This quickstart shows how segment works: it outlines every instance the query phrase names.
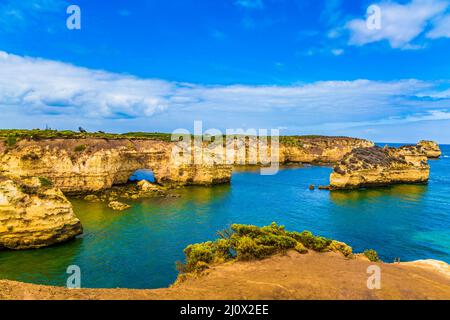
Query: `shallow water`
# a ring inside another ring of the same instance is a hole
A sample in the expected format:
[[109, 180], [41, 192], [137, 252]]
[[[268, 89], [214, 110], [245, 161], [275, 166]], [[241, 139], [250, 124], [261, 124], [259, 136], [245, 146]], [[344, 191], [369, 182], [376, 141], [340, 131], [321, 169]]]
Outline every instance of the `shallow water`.
[[216, 232], [234, 223], [246, 223], [265, 225], [275, 221], [293, 230], [310, 230], [317, 234], [347, 242], [358, 252], [371, 247], [378, 251], [382, 259], [388, 262], [399, 256], [402, 261], [432, 258], [450, 262], [450, 146], [442, 146], [444, 156], [439, 160], [430, 161], [431, 175], [429, 185], [399, 185], [394, 187], [342, 192], [308, 191], [309, 184], [326, 185], [332, 168], [322, 167], [285, 168], [273, 176], [261, 176], [258, 170], [234, 172], [231, 184], [211, 187], [191, 187], [178, 190], [180, 198], [160, 198], [133, 202], [133, 208], [124, 212], [114, 212], [101, 203], [90, 203], [79, 200], [73, 200], [74, 209], [86, 229], [83, 237], [67, 243], [45, 249], [15, 252], [0, 252], [0, 278], [5, 278], [44, 284], [65, 285], [67, 275], [66, 270], [69, 265], [77, 265], [82, 269], [82, 287], [108, 287], [153, 288], [166, 286], [172, 283], [176, 277], [175, 261], [183, 259], [183, 248], [192, 243], [205, 241], [216, 237]]

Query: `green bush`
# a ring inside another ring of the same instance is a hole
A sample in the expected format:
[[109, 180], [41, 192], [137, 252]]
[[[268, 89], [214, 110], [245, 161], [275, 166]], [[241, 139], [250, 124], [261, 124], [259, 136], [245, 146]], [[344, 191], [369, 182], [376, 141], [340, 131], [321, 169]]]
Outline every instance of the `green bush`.
[[197, 273], [206, 269], [212, 264], [221, 263], [232, 260], [252, 260], [261, 259], [277, 253], [282, 253], [292, 249], [302, 254], [307, 253], [309, 249], [321, 252], [330, 251], [341, 252], [344, 256], [349, 257], [352, 255], [352, 248], [344, 243], [317, 236], [308, 231], [300, 232], [290, 232], [285, 230], [284, 226], [280, 226], [273, 222], [270, 226], [259, 227], [251, 225], [233, 224], [230, 230], [225, 230], [218, 233], [220, 237], [218, 240], [195, 244], [188, 246], [184, 251], [186, 258], [186, 264], [177, 263], [177, 269], [182, 273]]
[[382, 260], [380, 260], [378, 255], [376, 251], [372, 249], [368, 249], [370, 250], [366, 250], [362, 253], [372, 262], [379, 262]]
[[79, 145], [75, 147], [74, 150], [76, 152], [82, 152], [86, 150], [87, 146], [85, 145]]
[[302, 254], [308, 253], [308, 250], [302, 243], [298, 242], [297, 243], [294, 249], [294, 250]]
[[214, 263], [222, 263], [230, 258], [230, 247], [228, 241], [223, 239], [219, 239], [213, 242], [211, 241], [190, 245], [184, 249], [184, 253], [186, 256], [186, 263], [184, 269], [188, 272], [197, 272], [202, 271], [207, 268], [208, 265]]
[[8, 135], [6, 138], [6, 145], [9, 147], [13, 147], [17, 142], [17, 138], [13, 135]]

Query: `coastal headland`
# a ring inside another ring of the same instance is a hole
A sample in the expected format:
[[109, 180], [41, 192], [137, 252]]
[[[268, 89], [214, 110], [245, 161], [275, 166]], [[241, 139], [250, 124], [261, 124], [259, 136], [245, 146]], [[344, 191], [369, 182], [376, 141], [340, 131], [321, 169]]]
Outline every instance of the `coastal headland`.
[[[105, 289], [82, 289], [76, 290], [20, 283], [7, 280], [0, 281], [0, 299], [231, 299], [450, 299], [449, 265], [436, 261], [426, 261], [390, 264], [368, 259], [369, 255], [354, 254], [347, 244], [306, 233], [288, 233], [272, 225], [263, 230], [239, 228], [234, 231], [240, 238], [223, 236], [222, 240], [189, 246], [185, 251], [188, 263], [181, 267], [178, 281], [169, 288], [149, 290]], [[156, 134], [113, 135], [101, 133], [90, 134], [39, 131], [1, 132], [0, 148], [0, 249], [34, 249], [69, 240], [82, 233], [82, 227], [66, 195], [81, 196], [90, 201], [101, 201], [103, 196], [120, 211], [128, 206], [117, 201], [117, 193], [124, 192], [131, 197], [147, 195], [166, 195], [169, 188], [193, 185], [210, 185], [230, 182], [233, 167], [247, 165], [250, 161], [248, 150], [252, 147], [247, 140], [235, 145], [236, 156], [231, 163], [181, 164], [173, 161], [174, 142], [166, 135]], [[298, 136], [294, 137], [280, 137], [278, 164], [313, 164], [335, 166], [330, 178], [330, 190], [380, 186], [401, 183], [427, 183], [429, 175], [428, 159], [440, 157], [439, 147], [435, 142], [423, 141], [416, 145], [396, 148], [388, 147], [382, 148], [367, 140], [343, 137]], [[367, 288], [367, 267], [374, 264], [383, 269], [383, 289], [373, 290]], [[155, 183], [145, 181], [132, 185], [133, 191], [122, 190], [130, 187], [126, 183], [135, 171], [149, 168], [155, 175]], [[262, 153], [256, 148], [256, 165], [261, 165]], [[238, 252], [238, 257], [231, 257], [229, 252]], [[198, 152], [195, 146], [190, 152]]]

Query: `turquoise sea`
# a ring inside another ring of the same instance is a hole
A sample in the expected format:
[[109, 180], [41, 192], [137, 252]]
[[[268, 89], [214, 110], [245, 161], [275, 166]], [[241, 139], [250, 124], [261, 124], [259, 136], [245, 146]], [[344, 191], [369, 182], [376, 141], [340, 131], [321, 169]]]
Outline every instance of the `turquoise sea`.
[[370, 248], [376, 249], [383, 260], [389, 262], [398, 257], [403, 261], [431, 258], [450, 262], [450, 146], [441, 146], [444, 155], [438, 160], [431, 160], [431, 177], [428, 185], [400, 185], [391, 187], [344, 192], [312, 191], [308, 189], [309, 184], [327, 185], [331, 168], [310, 166], [284, 168], [275, 176], [260, 176], [259, 170], [237, 171], [233, 174], [231, 185], [223, 185], [211, 187], [193, 187], [177, 190], [178, 198], [162, 198], [133, 201], [133, 209], [118, 213], [107, 208], [105, 204], [73, 200], [74, 210], [84, 225], [85, 233], [81, 238], [67, 243], [39, 250], [0, 252], [0, 279], [11, 279], [42, 284], [65, 285], [67, 276], [66, 270], [69, 265], [79, 265], [82, 273], [81, 287], [99, 287], [156, 288], [170, 285], [176, 277], [175, 261], [183, 259], [183, 250], [188, 244], [215, 239], [217, 231], [235, 223], [266, 225], [274, 221], [293, 230], [310, 230], [317, 234], [347, 242], [358, 252]]

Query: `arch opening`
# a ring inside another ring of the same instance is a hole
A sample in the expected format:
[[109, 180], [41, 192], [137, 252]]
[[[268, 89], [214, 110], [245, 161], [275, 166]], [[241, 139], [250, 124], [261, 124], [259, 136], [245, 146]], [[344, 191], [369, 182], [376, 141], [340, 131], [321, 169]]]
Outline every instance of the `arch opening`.
[[147, 180], [148, 182], [155, 183], [155, 179], [154, 175], [153, 170], [149, 169], [141, 169], [137, 170], [130, 176], [129, 181], [133, 182], [137, 182], [143, 180]]

